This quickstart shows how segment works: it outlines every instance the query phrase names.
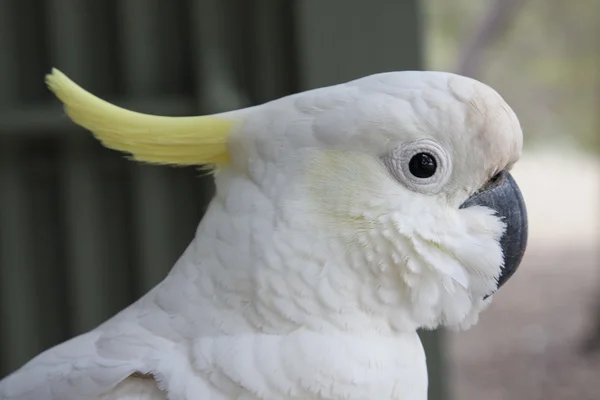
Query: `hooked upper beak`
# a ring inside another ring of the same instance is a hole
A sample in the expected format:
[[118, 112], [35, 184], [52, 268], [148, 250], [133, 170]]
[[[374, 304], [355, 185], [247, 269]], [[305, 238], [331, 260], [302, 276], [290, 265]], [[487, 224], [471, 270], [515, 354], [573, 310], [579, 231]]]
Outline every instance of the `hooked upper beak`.
[[506, 230], [501, 239], [500, 243], [504, 258], [504, 262], [498, 282], [497, 290], [515, 273], [523, 257], [527, 246], [528, 226], [526, 206], [520, 190], [514, 179], [508, 171], [501, 171], [489, 181], [476, 193], [467, 199], [459, 208], [465, 208], [476, 205], [488, 207], [496, 212], [497, 216], [501, 218], [506, 225]]

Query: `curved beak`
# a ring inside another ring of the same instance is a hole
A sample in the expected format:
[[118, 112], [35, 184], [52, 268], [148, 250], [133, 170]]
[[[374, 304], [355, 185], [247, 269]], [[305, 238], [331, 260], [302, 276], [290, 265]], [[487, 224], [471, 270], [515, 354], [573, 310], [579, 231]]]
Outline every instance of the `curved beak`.
[[498, 282], [497, 290], [515, 273], [520, 264], [526, 249], [528, 234], [528, 226], [526, 206], [520, 190], [514, 179], [508, 171], [502, 171], [494, 177], [476, 193], [466, 200], [459, 208], [464, 208], [477, 205], [491, 208], [508, 225], [500, 243], [504, 258], [504, 264]]

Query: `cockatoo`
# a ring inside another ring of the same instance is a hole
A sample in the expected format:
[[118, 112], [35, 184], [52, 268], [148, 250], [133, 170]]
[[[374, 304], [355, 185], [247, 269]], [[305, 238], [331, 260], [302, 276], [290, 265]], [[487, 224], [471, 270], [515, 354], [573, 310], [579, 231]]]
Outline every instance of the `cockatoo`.
[[509, 172], [522, 151], [522, 129], [514, 112], [497, 92], [481, 82], [451, 73], [426, 71], [386, 72], [281, 98], [258, 106], [208, 116], [175, 118], [140, 114], [111, 105], [84, 90], [56, 69], [46, 79], [72, 120], [93, 133], [106, 147], [128, 153], [135, 160], [156, 164], [210, 166], [217, 189], [191, 243], [164, 280], [136, 302], [91, 331], [49, 349], [0, 382], [1, 400], [252, 400], [318, 399], [381, 400], [426, 400], [428, 387], [425, 353], [416, 330], [443, 327], [465, 329], [473, 325], [494, 294], [519, 266], [527, 241], [526, 208], [518, 187]]

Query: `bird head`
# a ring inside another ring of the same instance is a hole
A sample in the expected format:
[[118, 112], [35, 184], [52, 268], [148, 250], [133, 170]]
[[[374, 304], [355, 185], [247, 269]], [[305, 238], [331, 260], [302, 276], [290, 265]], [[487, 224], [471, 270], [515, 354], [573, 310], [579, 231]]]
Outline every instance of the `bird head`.
[[[211, 165], [217, 178], [217, 198], [230, 213], [259, 216], [246, 229], [261, 246], [236, 250], [248, 252], [248, 260], [262, 260], [260, 271], [243, 276], [262, 282], [266, 297], [287, 297], [289, 305], [280, 313], [300, 324], [318, 311], [309, 304], [321, 303], [333, 313], [360, 311], [362, 317], [344, 321], [345, 326], [363, 323], [366, 318], [376, 319], [392, 329], [450, 327], [469, 327], [489, 302], [493, 293], [510, 278], [519, 265], [527, 243], [527, 220], [525, 204], [510, 170], [521, 154], [522, 132], [517, 116], [495, 90], [475, 80], [450, 73], [422, 71], [408, 71], [377, 74], [338, 85], [299, 93], [250, 108], [202, 117], [162, 117], [135, 113], [112, 105], [81, 89], [58, 70], [47, 77], [48, 85], [63, 102], [72, 120], [91, 131], [107, 147], [128, 153], [138, 161], [170, 165]], [[275, 282], [288, 285], [286, 290], [264, 289]]]

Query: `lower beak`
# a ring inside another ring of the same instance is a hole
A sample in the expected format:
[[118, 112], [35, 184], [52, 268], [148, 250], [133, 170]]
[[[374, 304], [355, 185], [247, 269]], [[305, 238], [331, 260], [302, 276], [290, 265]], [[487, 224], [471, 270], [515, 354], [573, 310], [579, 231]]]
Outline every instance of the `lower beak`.
[[504, 258], [504, 264], [498, 282], [497, 290], [515, 273], [523, 257], [527, 245], [528, 227], [526, 206], [520, 190], [514, 179], [508, 171], [502, 171], [493, 178], [478, 192], [466, 200], [459, 208], [466, 208], [472, 206], [484, 206], [496, 211], [497, 216], [501, 218], [506, 225], [506, 230], [500, 242]]

